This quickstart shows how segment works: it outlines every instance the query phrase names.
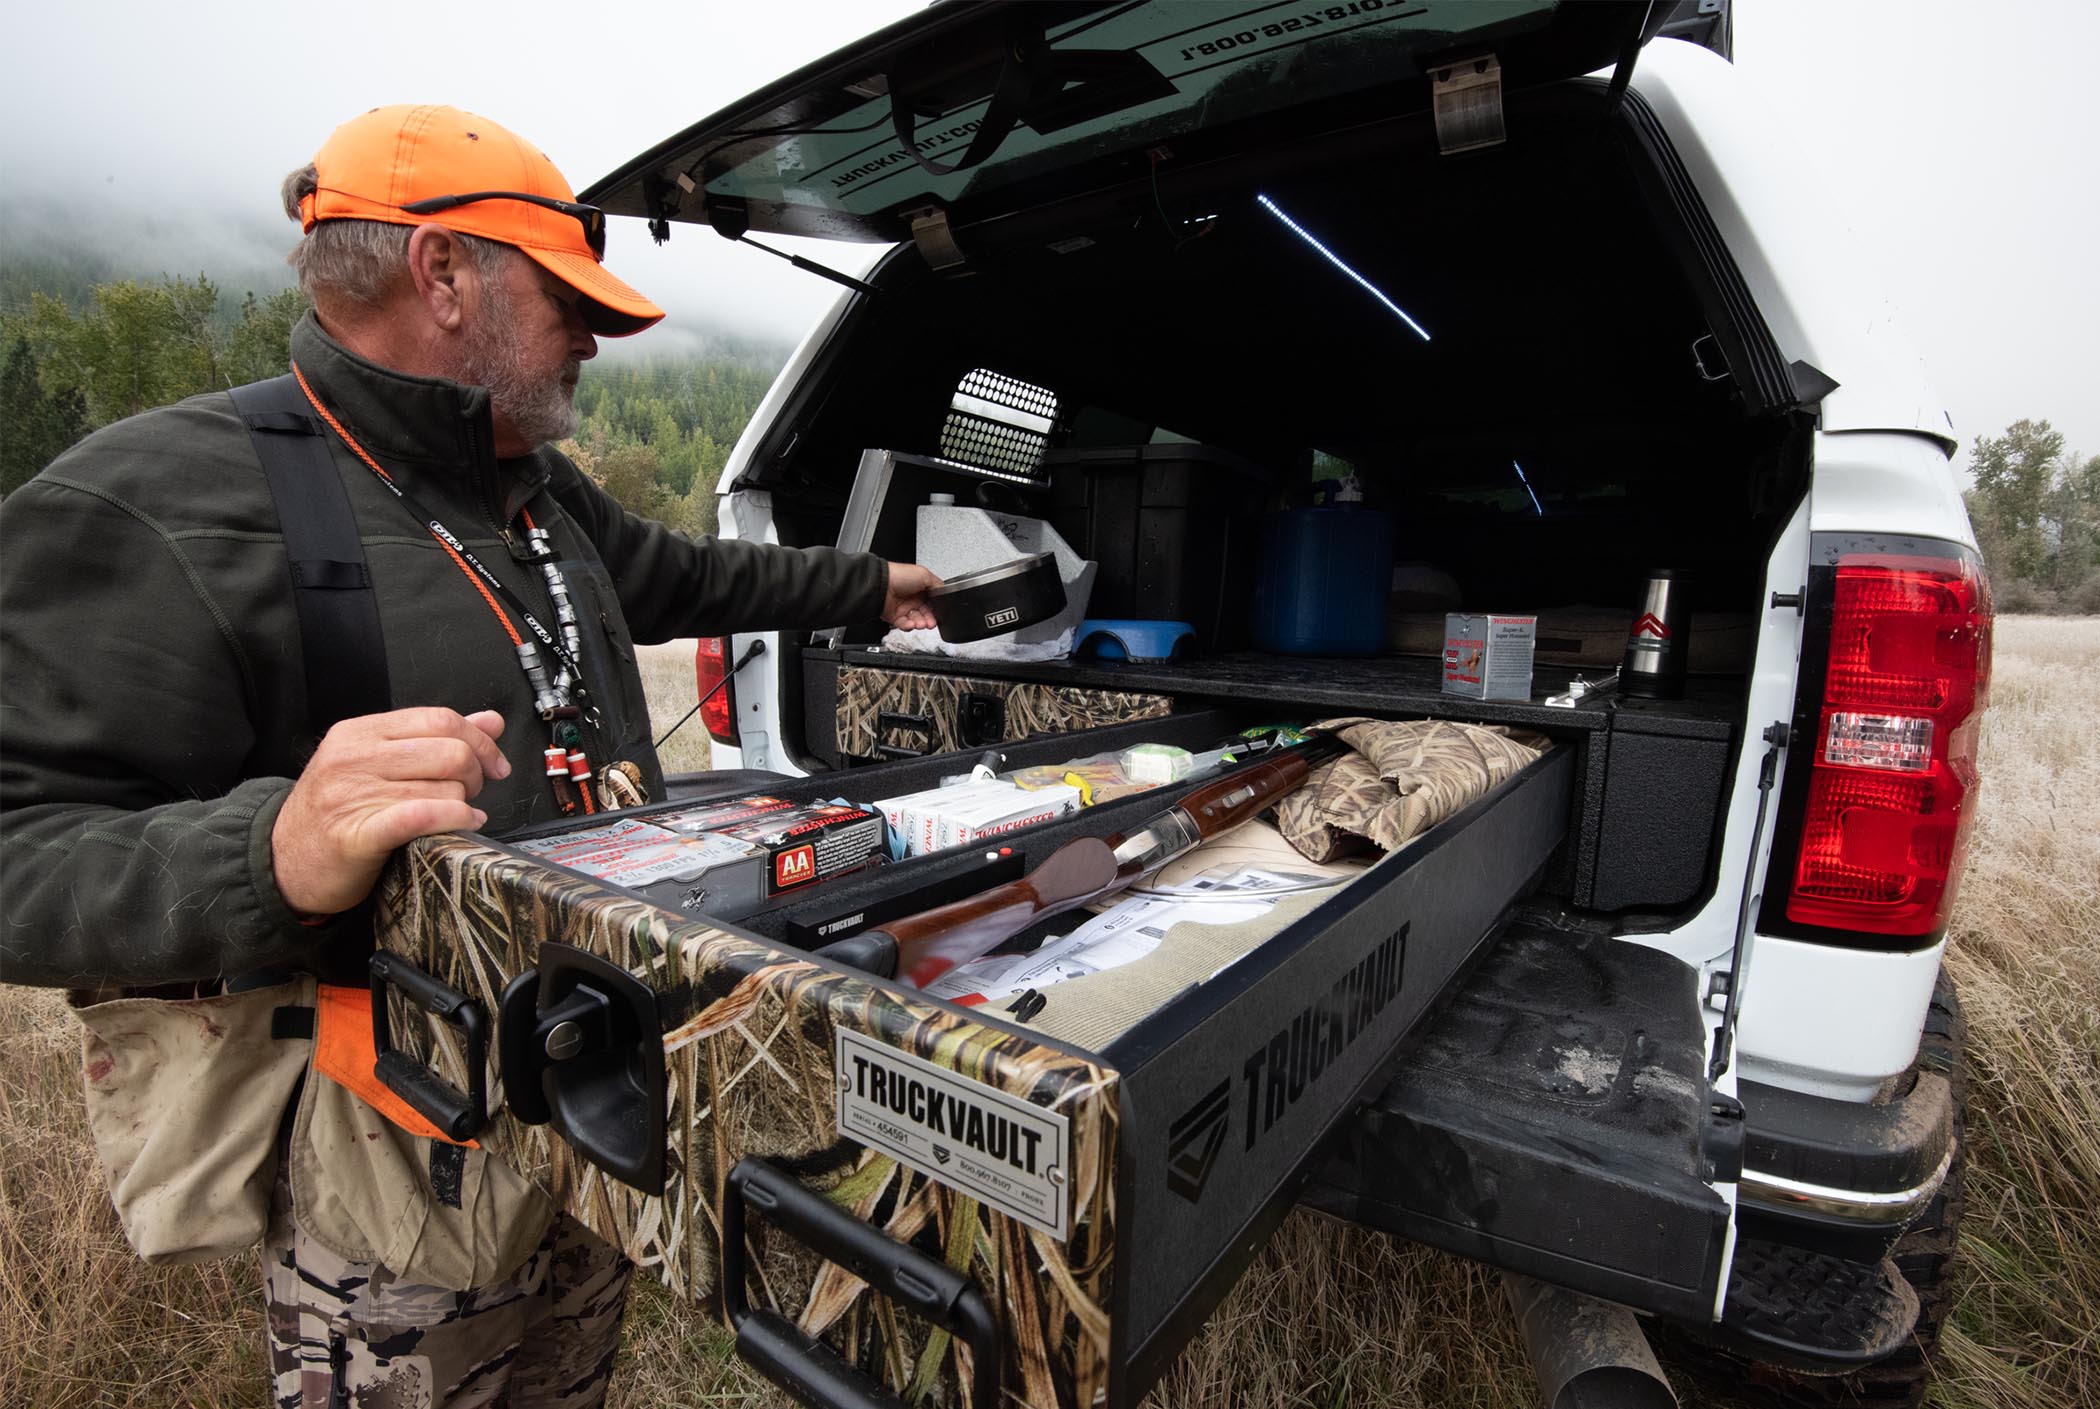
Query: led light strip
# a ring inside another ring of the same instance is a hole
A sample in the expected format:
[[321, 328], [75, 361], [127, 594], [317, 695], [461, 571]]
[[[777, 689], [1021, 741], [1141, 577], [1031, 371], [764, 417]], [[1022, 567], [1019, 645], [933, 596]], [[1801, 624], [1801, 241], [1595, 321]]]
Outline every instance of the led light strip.
[[1543, 518], [1543, 510], [1537, 495], [1519, 464], [1513, 460], [1512, 464], [1520, 481], [1524, 486], [1530, 496], [1538, 515]]
[[1335, 254], [1313, 235], [1301, 226], [1265, 195], [1257, 194], [1257, 201], [1261, 205], [1338, 269], [1371, 294], [1401, 319], [1426, 342], [1432, 340], [1426, 330], [1384, 293]]

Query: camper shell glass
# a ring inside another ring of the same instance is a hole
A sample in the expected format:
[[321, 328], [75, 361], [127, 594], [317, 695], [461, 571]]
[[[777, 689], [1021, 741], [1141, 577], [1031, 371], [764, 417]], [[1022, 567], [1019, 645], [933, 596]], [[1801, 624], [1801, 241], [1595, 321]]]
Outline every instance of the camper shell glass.
[[1226, 5], [1153, 0], [1142, 4], [937, 6], [820, 61], [660, 145], [585, 191], [585, 198], [613, 213], [713, 224], [721, 233], [774, 232], [863, 241], [908, 239], [914, 216], [929, 208], [966, 211], [977, 220], [1036, 203], [1060, 188], [1128, 175], [1164, 143], [1222, 133], [1226, 148], [1428, 107], [1435, 64], [1492, 55], [1508, 88], [1536, 86], [1614, 63], [1642, 41], [1641, 5], [1561, 5], [1552, 0], [1344, 0], [1340, 3]]

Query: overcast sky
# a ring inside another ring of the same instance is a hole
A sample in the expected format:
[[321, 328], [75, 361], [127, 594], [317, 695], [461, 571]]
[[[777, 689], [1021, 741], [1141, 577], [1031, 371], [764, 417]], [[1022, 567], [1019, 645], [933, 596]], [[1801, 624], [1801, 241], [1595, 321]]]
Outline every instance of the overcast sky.
[[[896, 0], [800, 0], [796, 3], [405, 4], [390, 0], [313, 4], [103, 0], [11, 6], [9, 80], [0, 87], [0, 170], [10, 225], [41, 218], [45, 198], [74, 213], [79, 240], [160, 252], [169, 271], [261, 266], [279, 259], [295, 233], [276, 206], [276, 185], [350, 115], [384, 103], [446, 101], [503, 122], [542, 146], [578, 187], [770, 79], [919, 7]], [[1736, 6], [1736, 64], [1764, 88], [1781, 124], [1803, 139], [1803, 177], [1827, 186], [1875, 257], [1965, 442], [2024, 416], [2048, 417], [2088, 454], [2100, 454], [2100, 161], [2100, 87], [2090, 76], [2100, 45], [2100, 5], [2022, 0], [1986, 7], [1946, 0], [1744, 0]], [[690, 226], [659, 251], [630, 220], [613, 228], [609, 264], [673, 311], [667, 328], [704, 319], [792, 339], [830, 302], [831, 286]], [[831, 247], [817, 256], [856, 269], [874, 258], [871, 247]]]

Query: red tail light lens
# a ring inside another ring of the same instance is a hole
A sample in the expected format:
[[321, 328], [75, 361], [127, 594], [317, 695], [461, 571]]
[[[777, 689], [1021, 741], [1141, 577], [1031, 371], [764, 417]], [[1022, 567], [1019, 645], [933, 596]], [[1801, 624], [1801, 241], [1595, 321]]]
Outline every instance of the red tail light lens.
[[1977, 783], [1976, 737], [1989, 686], [1991, 613], [1987, 583], [1973, 559], [1856, 553], [1839, 557], [1824, 690], [1787, 916], [1797, 923], [1894, 935], [1926, 935], [1943, 925], [1955, 891]]
[[696, 651], [696, 682], [700, 695], [705, 701], [700, 710], [702, 724], [713, 739], [732, 746], [738, 743], [734, 710], [735, 684], [723, 685], [719, 692], [707, 699], [708, 692], [722, 684], [729, 662], [729, 642], [727, 638], [699, 638]]

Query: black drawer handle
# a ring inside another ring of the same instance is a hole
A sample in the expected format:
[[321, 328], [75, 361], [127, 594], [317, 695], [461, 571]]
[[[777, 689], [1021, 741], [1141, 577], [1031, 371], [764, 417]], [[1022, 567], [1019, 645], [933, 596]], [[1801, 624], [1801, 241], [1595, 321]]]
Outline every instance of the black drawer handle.
[[879, 711], [877, 717], [877, 734], [885, 734], [895, 731], [915, 732], [924, 735], [930, 740], [936, 736], [935, 722], [930, 714], [912, 714], [888, 711]]
[[828, 1260], [846, 1268], [876, 1291], [966, 1342], [972, 1353], [972, 1404], [997, 1406], [1001, 1346], [996, 1322], [975, 1280], [923, 1252], [901, 1243], [835, 1205], [761, 1157], [746, 1156], [729, 1172], [722, 1215], [722, 1295], [740, 1354], [771, 1381], [807, 1404], [833, 1409], [886, 1409], [899, 1403], [894, 1395], [856, 1370], [833, 1351], [774, 1312], [751, 1309], [746, 1296], [746, 1205], [757, 1207], [770, 1222]]
[[901, 1399], [866, 1377], [828, 1345], [806, 1333], [772, 1311], [752, 1311], [737, 1325], [736, 1348], [739, 1355], [766, 1379], [787, 1391], [797, 1402], [821, 1409], [902, 1409]]
[[[376, 1077], [451, 1139], [460, 1143], [472, 1138], [488, 1125], [486, 1082], [488, 1021], [480, 1004], [446, 985], [399, 955], [377, 953], [368, 961], [373, 988], [371, 1005]], [[397, 988], [415, 1004], [460, 1030], [465, 1038], [469, 1091], [464, 1093], [393, 1046], [391, 1039], [388, 988]]]
[[[879, 711], [876, 718], [875, 755], [888, 761], [922, 757], [932, 750], [938, 736], [933, 718], [927, 714], [912, 714], [889, 711]], [[889, 735], [900, 732], [922, 734], [928, 743], [925, 748], [887, 742]]]

